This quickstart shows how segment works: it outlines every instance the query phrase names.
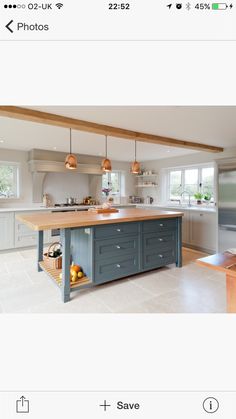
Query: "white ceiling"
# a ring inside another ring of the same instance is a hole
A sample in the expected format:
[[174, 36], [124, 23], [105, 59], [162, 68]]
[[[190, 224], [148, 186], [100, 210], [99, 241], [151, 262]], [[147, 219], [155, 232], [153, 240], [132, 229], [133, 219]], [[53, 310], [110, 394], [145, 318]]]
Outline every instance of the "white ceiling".
[[[71, 117], [133, 130], [140, 131], [185, 140], [219, 146], [228, 147], [236, 145], [236, 107], [79, 107], [44, 107], [33, 107], [39, 110]], [[62, 151], [67, 152], [69, 147], [69, 133], [68, 129], [61, 128], [0, 117], [0, 148], [18, 149], [27, 151], [34, 148]], [[84, 132], [73, 131], [73, 151], [81, 154], [104, 155], [104, 137]], [[193, 150], [169, 147], [144, 143], [138, 143], [137, 149], [138, 159], [142, 161], [160, 159], [187, 154], [193, 154]], [[134, 142], [131, 141], [109, 137], [108, 142], [108, 154], [112, 160], [132, 161], [134, 152]]]

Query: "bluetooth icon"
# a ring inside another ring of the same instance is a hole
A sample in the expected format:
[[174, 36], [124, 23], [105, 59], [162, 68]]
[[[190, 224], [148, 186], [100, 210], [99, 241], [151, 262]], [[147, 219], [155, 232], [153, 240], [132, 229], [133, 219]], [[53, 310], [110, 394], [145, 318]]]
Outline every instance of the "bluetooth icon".
[[186, 5], [186, 8], [189, 12], [191, 8], [191, 3], [188, 2]]

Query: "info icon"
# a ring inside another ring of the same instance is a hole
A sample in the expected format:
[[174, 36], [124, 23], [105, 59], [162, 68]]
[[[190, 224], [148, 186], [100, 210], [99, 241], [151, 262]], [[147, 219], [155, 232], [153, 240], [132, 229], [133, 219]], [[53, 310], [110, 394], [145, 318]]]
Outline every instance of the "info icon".
[[181, 3], [177, 3], [176, 6], [176, 7], [178, 10], [182, 9], [182, 4]]
[[212, 397], [208, 397], [208, 398], [204, 400], [203, 405], [203, 409], [208, 413], [216, 413], [218, 411], [219, 407], [219, 402], [216, 398]]

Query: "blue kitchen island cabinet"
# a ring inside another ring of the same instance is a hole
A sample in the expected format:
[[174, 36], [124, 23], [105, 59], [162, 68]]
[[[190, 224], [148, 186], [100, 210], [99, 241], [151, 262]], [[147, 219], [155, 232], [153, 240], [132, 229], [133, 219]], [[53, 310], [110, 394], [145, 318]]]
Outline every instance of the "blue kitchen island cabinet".
[[[71, 213], [33, 214], [18, 217], [32, 228], [38, 231], [38, 271], [44, 270], [56, 283], [60, 287], [63, 302], [69, 301], [71, 292], [90, 287], [158, 268], [175, 263], [177, 267], [182, 267], [182, 213], [177, 212], [135, 209], [121, 209], [119, 213], [105, 214], [98, 214], [90, 212]], [[62, 271], [50, 269], [43, 259], [43, 231], [51, 228], [60, 228], [62, 248]], [[72, 262], [82, 266], [85, 276], [76, 284], [70, 284], [70, 266]]]

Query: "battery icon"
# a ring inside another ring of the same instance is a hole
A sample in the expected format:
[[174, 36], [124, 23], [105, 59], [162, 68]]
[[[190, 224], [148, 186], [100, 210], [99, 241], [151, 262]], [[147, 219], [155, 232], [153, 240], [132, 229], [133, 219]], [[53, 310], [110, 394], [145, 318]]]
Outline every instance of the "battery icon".
[[226, 3], [212, 3], [212, 9], [215, 10], [226, 10], [228, 7]]

